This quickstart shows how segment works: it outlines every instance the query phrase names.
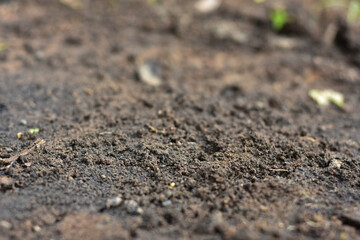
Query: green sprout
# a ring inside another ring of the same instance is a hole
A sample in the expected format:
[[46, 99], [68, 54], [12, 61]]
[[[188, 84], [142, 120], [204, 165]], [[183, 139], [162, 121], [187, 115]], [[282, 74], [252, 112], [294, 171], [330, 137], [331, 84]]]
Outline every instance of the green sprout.
[[147, 0], [148, 4], [157, 4], [158, 2], [158, 0]]
[[341, 108], [345, 107], [344, 106], [344, 95], [341, 93], [330, 89], [324, 90], [311, 89], [308, 94], [311, 98], [320, 105], [326, 106], [332, 103]]
[[22, 138], [23, 134], [22, 132], [18, 132], [17, 134], [17, 138], [20, 139]]
[[0, 51], [6, 50], [8, 48], [8, 44], [4, 42], [0, 42]]
[[[349, 23], [353, 23], [359, 20], [360, 20], [360, 0], [324, 0], [320, 1], [321, 6], [319, 10], [323, 10], [327, 8], [335, 7], [342, 8], [347, 10], [347, 20]], [[279, 31], [283, 29], [283, 28], [290, 20], [289, 16], [285, 8], [275, 8], [270, 14], [270, 19], [272, 24], [272, 28], [277, 31]], [[253, 2], [260, 4], [266, 2], [266, 0], [253, 0]]]
[[347, 10], [347, 21], [351, 23], [353, 23], [360, 19], [360, 0], [324, 0], [322, 3], [322, 9], [324, 9], [332, 7], [337, 7], [342, 8]]
[[350, 2], [348, 8], [347, 18], [349, 22], [354, 22], [360, 18], [360, 1], [358, 0], [353, 0], [351, 1]]
[[33, 129], [29, 129], [28, 132], [31, 134], [38, 133], [40, 131], [39, 128], [31, 128]]
[[274, 9], [270, 14], [270, 19], [272, 24], [272, 28], [277, 31], [278, 31], [282, 30], [284, 26], [288, 23], [290, 19], [288, 14], [286, 10], [283, 8], [276, 8], [278, 9]]

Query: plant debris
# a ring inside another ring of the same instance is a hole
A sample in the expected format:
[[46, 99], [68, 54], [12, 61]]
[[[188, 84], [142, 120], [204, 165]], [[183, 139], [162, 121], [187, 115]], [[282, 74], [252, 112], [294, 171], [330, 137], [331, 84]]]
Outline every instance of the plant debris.
[[320, 105], [324, 106], [328, 106], [331, 102], [332, 103], [341, 108], [345, 107], [344, 106], [344, 98], [343, 94], [330, 89], [324, 90], [311, 89], [308, 94], [311, 98]]
[[19, 157], [28, 155], [30, 153], [36, 149], [41, 147], [45, 142], [46, 141], [42, 139], [37, 139], [33, 144], [32, 142], [31, 146], [20, 153], [8, 158], [0, 158], [0, 163], [3, 164], [7, 164], [11, 165], [11, 164], [19, 159]]

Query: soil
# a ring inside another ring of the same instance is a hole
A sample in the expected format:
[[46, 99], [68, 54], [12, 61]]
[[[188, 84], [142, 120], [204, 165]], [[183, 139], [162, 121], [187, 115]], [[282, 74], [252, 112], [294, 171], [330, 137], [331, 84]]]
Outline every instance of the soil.
[[[12, 157], [16, 160], [10, 164], [3, 162], [0, 172], [0, 239], [320, 239], [360, 239], [360, 43], [360, 28], [355, 24], [348, 25], [340, 13], [330, 11], [314, 24], [311, 10], [317, 1], [282, 1], [296, 18], [279, 32], [274, 32], [268, 19], [268, 12], [273, 1], [257, 4], [252, 1], [224, 0], [219, 8], [209, 14], [199, 13], [192, 0], [180, 1], [111, 0], [107, 1], [83, 0], [80, 8], [70, 7], [65, 0], [0, 0], [0, 42], [8, 44], [0, 52], [0, 157], [4, 160]], [[345, 94], [345, 107], [320, 106], [307, 95], [310, 89], [332, 89]], [[144, 64], [150, 64], [158, 84], [142, 80], [138, 70]], [[323, 33], [330, 24], [336, 30], [332, 37]], [[39, 138], [46, 142], [38, 147], [33, 144]]]

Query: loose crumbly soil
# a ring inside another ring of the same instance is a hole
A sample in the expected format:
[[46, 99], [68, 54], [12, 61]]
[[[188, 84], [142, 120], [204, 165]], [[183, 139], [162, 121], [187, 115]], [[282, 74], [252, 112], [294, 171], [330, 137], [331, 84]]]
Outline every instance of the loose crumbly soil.
[[[197, 14], [192, 1], [165, 1], [161, 4], [150, 4], [143, 0], [124, 0], [116, 1], [84, 0], [82, 9], [73, 9], [56, 0], [0, 0], [0, 40], [8, 45], [0, 54], [0, 158], [9, 158], [27, 149], [39, 138], [46, 140], [44, 145], [17, 159], [9, 168], [4, 163], [0, 171], [0, 239], [319, 239], [359, 239], [360, 225], [360, 61], [359, 26], [349, 26], [337, 16], [324, 16], [322, 25], [316, 26], [310, 20], [313, 1], [284, 1], [297, 19], [279, 33], [272, 31], [267, 16], [271, 1], [261, 5], [248, 1], [226, 0], [214, 13]], [[335, 106], [321, 107], [308, 97], [308, 91], [315, 88], [335, 90], [344, 93], [346, 105], [343, 110]], [[149, 61], [156, 66], [163, 81], [160, 86], [151, 86], [139, 80], [136, 71], [138, 66]], [[321, 32], [332, 20], [339, 32], [332, 41], [322, 41]], [[122, 203], [111, 206], [109, 200], [120, 196]], [[27, 134], [30, 128], [39, 128], [39, 133]], [[25, 133], [17, 140], [17, 132]]]

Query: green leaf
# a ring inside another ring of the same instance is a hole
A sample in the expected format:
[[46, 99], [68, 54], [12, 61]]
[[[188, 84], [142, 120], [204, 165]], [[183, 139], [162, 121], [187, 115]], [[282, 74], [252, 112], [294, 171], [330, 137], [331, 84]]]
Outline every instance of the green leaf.
[[278, 8], [273, 10], [272, 11], [270, 14], [270, 19], [272, 24], [272, 28], [277, 31], [278, 31], [282, 30], [285, 25], [289, 22], [289, 16], [286, 10], [282, 8]]

